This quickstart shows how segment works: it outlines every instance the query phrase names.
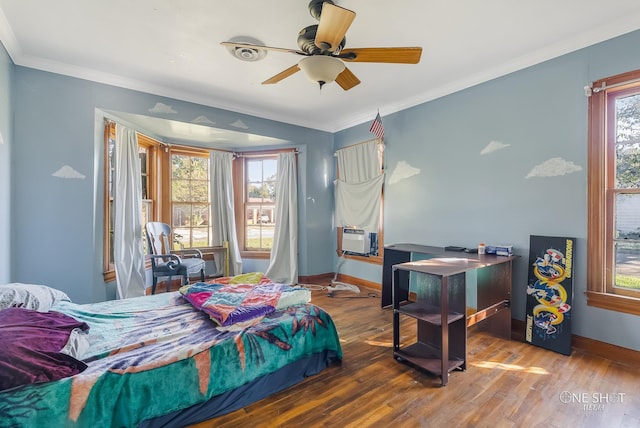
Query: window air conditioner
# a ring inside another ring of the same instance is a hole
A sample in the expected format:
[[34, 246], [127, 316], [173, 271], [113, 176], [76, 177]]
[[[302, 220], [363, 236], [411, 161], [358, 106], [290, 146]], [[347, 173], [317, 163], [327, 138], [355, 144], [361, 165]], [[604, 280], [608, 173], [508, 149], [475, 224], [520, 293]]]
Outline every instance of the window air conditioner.
[[362, 229], [347, 228], [343, 228], [342, 245], [342, 251], [344, 252], [360, 254], [369, 254], [370, 250], [370, 233], [369, 233]]

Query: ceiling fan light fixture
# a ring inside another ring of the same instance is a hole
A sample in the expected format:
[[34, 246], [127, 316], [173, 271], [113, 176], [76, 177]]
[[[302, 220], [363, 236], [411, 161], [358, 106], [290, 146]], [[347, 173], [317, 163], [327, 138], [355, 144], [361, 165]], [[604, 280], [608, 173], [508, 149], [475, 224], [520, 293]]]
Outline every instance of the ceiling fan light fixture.
[[324, 84], [333, 82], [339, 74], [343, 72], [345, 68], [345, 64], [339, 59], [331, 56], [321, 55], [315, 55], [304, 58], [300, 61], [298, 65], [300, 69], [302, 69], [310, 80], [319, 84], [321, 88]]

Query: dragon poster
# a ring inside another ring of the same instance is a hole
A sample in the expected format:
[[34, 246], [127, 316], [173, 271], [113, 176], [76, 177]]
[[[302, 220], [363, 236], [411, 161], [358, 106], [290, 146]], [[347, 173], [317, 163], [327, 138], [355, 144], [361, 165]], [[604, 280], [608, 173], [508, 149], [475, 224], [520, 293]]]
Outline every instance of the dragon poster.
[[571, 355], [571, 328], [573, 285], [573, 269], [575, 238], [570, 238], [539, 236], [531, 235], [530, 240], [530, 248], [527, 291], [525, 339], [528, 343], [555, 351], [567, 355]]

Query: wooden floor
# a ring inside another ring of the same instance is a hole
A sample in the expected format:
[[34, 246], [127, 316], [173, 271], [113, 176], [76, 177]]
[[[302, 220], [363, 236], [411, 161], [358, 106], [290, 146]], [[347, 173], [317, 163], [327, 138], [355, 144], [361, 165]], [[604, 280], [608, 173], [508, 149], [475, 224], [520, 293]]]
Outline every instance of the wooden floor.
[[[312, 291], [312, 302], [322, 307], [332, 315], [340, 334], [344, 357], [341, 365], [331, 367], [299, 384], [238, 411], [201, 423], [197, 427], [409, 427], [640, 427], [640, 369], [608, 360], [576, 349], [570, 357], [514, 340], [503, 340], [482, 332], [470, 331], [467, 346], [468, 354], [467, 371], [452, 371], [448, 386], [442, 387], [438, 378], [396, 361], [392, 358], [392, 311], [380, 308], [378, 292], [361, 288], [362, 292], [337, 291], [333, 297], [327, 297], [326, 291]], [[402, 340], [411, 340], [410, 334], [403, 333]]]

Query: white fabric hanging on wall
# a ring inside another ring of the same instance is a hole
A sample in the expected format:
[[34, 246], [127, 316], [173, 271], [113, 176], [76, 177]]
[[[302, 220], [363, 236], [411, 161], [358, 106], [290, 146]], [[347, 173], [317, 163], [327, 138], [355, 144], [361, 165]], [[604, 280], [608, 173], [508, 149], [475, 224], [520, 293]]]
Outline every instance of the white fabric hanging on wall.
[[[242, 262], [237, 237], [234, 210], [234, 201], [232, 167], [233, 157], [232, 152], [210, 151], [210, 186], [212, 238], [211, 246], [220, 246], [227, 240], [229, 247], [229, 275], [234, 276], [242, 273]], [[224, 255], [215, 252], [216, 268], [224, 270], [223, 261]]]
[[271, 253], [269, 266], [265, 275], [275, 282], [286, 284], [297, 284], [298, 280], [298, 212], [296, 156], [294, 152], [288, 152], [278, 154], [276, 185], [276, 199], [275, 215], [276, 219], [273, 246]]
[[381, 145], [379, 140], [373, 140], [368, 142], [356, 144], [336, 151], [338, 174], [339, 179], [345, 182], [352, 183], [357, 183], [367, 181], [380, 175], [381, 173], [380, 153]]
[[384, 179], [384, 175], [382, 174], [377, 177], [363, 182], [353, 184], [338, 180], [335, 181], [336, 224], [337, 226], [351, 226], [371, 232], [377, 232], [378, 230], [381, 200], [381, 195]]
[[144, 257], [142, 241], [142, 204], [141, 171], [137, 138], [135, 131], [116, 123], [115, 165], [114, 172], [115, 176], [114, 199], [114, 259], [117, 287], [117, 297], [121, 299], [145, 295], [145, 276]]
[[370, 232], [378, 232], [382, 188], [384, 181], [384, 176], [382, 172], [380, 151], [382, 147], [379, 140], [374, 140], [341, 149], [336, 152], [339, 179], [334, 182], [336, 211], [335, 215], [336, 227], [350, 226], [360, 228]]

